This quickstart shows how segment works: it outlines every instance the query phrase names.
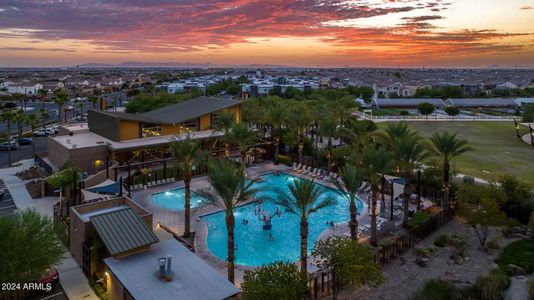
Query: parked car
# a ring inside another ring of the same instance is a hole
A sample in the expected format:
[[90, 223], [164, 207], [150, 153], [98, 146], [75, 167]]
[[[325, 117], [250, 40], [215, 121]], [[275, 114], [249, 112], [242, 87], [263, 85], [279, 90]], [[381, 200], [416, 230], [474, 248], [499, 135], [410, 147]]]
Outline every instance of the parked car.
[[17, 143], [14, 141], [8, 141], [10, 142], [5, 142], [0, 144], [0, 150], [5, 151], [9, 150], [9, 147], [11, 150], [15, 150], [19, 147], [17, 147]]
[[55, 134], [59, 133], [58, 132], [58, 128], [56, 127], [49, 127], [47, 128], [46, 129], [46, 133], [50, 135]]
[[53, 286], [54, 286], [59, 283], [59, 274], [57, 270], [58, 269], [52, 268], [48, 269], [47, 269], [41, 278], [35, 281], [37, 283], [42, 283], [46, 284], [49, 283]]
[[16, 135], [15, 137], [12, 137], [11, 141], [14, 142], [18, 142], [19, 145], [31, 145], [32, 143], [32, 139], [30, 138], [21, 138], [17, 139]]
[[33, 135], [38, 137], [40, 136], [44, 136], [48, 135], [48, 134], [47, 130], [43, 129], [39, 129], [41, 130], [35, 131]]

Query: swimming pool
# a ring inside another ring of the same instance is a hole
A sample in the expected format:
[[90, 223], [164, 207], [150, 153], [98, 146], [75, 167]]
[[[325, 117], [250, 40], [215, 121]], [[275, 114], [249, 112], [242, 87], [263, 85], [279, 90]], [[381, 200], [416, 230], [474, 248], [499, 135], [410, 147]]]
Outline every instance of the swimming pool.
[[[184, 210], [185, 200], [185, 188], [181, 188], [177, 189], [173, 189], [163, 192], [151, 194], [151, 199], [152, 203], [158, 206], [166, 209], [175, 210]], [[197, 194], [191, 191], [191, 208], [196, 207], [202, 205], [203, 198]]]
[[[272, 221], [272, 230], [263, 230], [263, 223], [256, 214], [256, 202], [238, 207], [235, 213], [236, 223], [235, 228], [236, 264], [251, 266], [260, 266], [275, 261], [298, 261], [300, 253], [300, 233], [299, 218], [295, 215], [288, 213], [282, 208], [281, 216], [273, 216]], [[325, 195], [335, 195], [338, 199], [337, 205], [320, 210], [309, 218], [308, 252], [310, 252], [322, 232], [330, 226], [330, 222], [339, 223], [349, 221], [349, 215], [348, 202], [331, 189], [327, 187]], [[201, 217], [208, 226], [207, 244], [209, 249], [215, 256], [224, 261], [227, 257], [227, 232], [223, 212], [218, 212]], [[282, 173], [278, 176], [274, 174], [263, 176], [264, 181], [255, 184], [261, 191], [258, 196], [273, 196], [272, 188], [277, 187], [288, 191], [287, 183], [297, 178], [288, 174]], [[261, 206], [263, 211], [268, 211], [274, 214], [277, 205], [265, 201]], [[357, 203], [358, 211], [363, 211], [363, 203], [358, 199]], [[248, 220], [248, 225], [243, 224], [244, 219]], [[271, 233], [272, 240], [268, 239]]]

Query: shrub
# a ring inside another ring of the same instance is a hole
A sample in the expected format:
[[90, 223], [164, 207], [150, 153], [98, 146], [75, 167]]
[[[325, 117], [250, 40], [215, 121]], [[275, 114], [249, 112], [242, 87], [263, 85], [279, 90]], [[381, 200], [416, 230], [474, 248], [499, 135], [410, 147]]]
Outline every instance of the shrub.
[[399, 112], [401, 116], [407, 116], [411, 114], [409, 112], [405, 110], [402, 110]]
[[442, 235], [437, 238], [434, 242], [434, 246], [435, 245], [439, 247], [444, 247], [449, 246], [454, 248], [458, 253], [458, 254], [462, 255], [465, 251], [466, 246], [467, 246], [465, 237], [459, 235], [454, 234], [450, 235]]
[[528, 287], [529, 300], [530, 299], [534, 299], [534, 279], [530, 279], [527, 281]]
[[305, 299], [307, 292], [307, 280], [300, 272], [296, 265], [288, 262], [274, 262], [251, 271], [245, 271], [244, 280], [241, 286], [243, 293], [243, 299]]
[[279, 163], [282, 163], [288, 166], [291, 166], [292, 164], [292, 163], [291, 159], [287, 156], [283, 155], [278, 155], [278, 159]]
[[425, 247], [427, 248], [421, 247], [416, 247], [414, 250], [416, 255], [419, 256], [428, 258], [434, 255], [434, 249], [430, 247]]
[[528, 273], [534, 272], [534, 240], [521, 240], [512, 243], [505, 247], [503, 251], [496, 261], [502, 269], [510, 273], [510, 271], [507, 265], [512, 264], [518, 266], [522, 268]]
[[445, 281], [436, 279], [432, 279], [425, 282], [423, 286], [414, 294], [413, 300], [453, 300], [460, 299], [459, 291], [457, 289], [452, 283]]
[[412, 229], [425, 222], [430, 218], [430, 214], [423, 212], [416, 212], [413, 217], [413, 218], [408, 221], [407, 225], [408, 229]]
[[486, 275], [482, 275], [477, 278], [475, 285], [473, 288], [477, 299], [486, 300], [498, 300], [502, 298], [502, 294], [509, 284], [509, 278], [505, 272], [499, 269], [493, 269], [490, 273]]

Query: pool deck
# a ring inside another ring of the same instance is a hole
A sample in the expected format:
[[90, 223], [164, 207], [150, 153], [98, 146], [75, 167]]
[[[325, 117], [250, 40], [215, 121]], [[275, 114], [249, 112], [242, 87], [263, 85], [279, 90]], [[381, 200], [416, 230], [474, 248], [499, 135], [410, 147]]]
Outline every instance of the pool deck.
[[[183, 188], [184, 182], [180, 181], [132, 192], [132, 199], [153, 214], [153, 228], [159, 222], [177, 234], [182, 236], [184, 228], [184, 212], [175, 210], [166, 209], [153, 204], [150, 198], [151, 194], [165, 191], [170, 189]], [[208, 230], [205, 222], [201, 220], [201, 216], [219, 211], [219, 208], [212, 206], [199, 206], [191, 209], [191, 230], [195, 232], [194, 246], [196, 254], [221, 274], [226, 276], [227, 271], [226, 262], [213, 255], [209, 250], [207, 246], [207, 238]], [[284, 165], [275, 165], [271, 163], [266, 163], [252, 166], [247, 169], [247, 177], [252, 178], [279, 171], [283, 171], [294, 176], [310, 179], [310, 177], [291, 171], [290, 168]], [[371, 222], [367, 201], [369, 194], [364, 193], [359, 195], [365, 207], [358, 217], [359, 229], [363, 233], [360, 237], [362, 241], [368, 240], [367, 232]], [[350, 236], [350, 232], [347, 221], [343, 223], [339, 223], [321, 233], [319, 239], [325, 239], [331, 236]], [[402, 215], [397, 215], [392, 222], [383, 218], [379, 217], [384, 222], [378, 236], [382, 235], [394, 233], [399, 230], [397, 225], [402, 221]], [[192, 191], [196, 191], [210, 186], [207, 176], [193, 178], [191, 185]], [[245, 271], [254, 269], [255, 268], [241, 265], [236, 265], [235, 270], [235, 281], [238, 287], [241, 283]], [[315, 182], [331, 188], [337, 188], [330, 181], [317, 179]], [[386, 196], [386, 208], [384, 217], [389, 216], [389, 200]], [[308, 270], [311, 274], [318, 269], [309, 262]], [[380, 201], [378, 201], [378, 206], [377, 210], [380, 211]]]

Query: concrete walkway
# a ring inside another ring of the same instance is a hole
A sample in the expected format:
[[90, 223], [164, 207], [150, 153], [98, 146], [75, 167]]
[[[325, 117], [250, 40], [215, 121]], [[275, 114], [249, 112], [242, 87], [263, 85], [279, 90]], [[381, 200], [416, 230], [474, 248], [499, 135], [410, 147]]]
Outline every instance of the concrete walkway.
[[[33, 166], [33, 160], [22, 160], [18, 166], [0, 169], [0, 177], [4, 182], [12, 197], [18, 210], [34, 209], [42, 214], [53, 217], [53, 205], [59, 200], [55, 197], [46, 197], [38, 199], [32, 199], [25, 187], [25, 183], [13, 174]], [[78, 299], [97, 300], [99, 299], [90, 287], [87, 279], [79, 266], [74, 260], [67, 250], [64, 257], [56, 267], [60, 275], [60, 282], [69, 299]]]

